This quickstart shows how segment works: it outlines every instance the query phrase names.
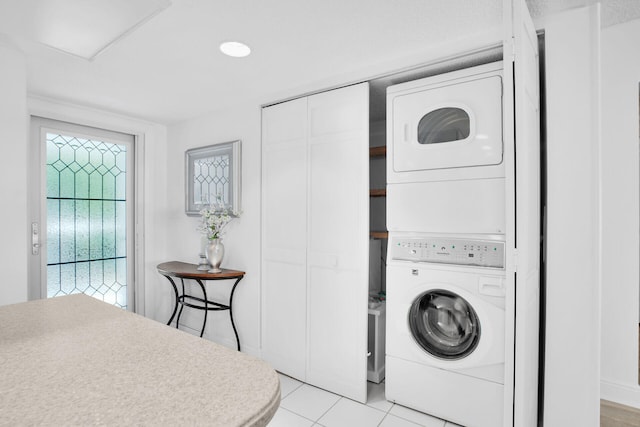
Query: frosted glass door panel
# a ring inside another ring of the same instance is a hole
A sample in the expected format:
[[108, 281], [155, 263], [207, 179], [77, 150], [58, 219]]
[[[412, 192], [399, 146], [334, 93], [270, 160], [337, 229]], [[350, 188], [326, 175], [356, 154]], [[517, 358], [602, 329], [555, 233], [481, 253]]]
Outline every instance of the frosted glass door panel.
[[47, 239], [47, 298], [76, 293], [85, 293], [122, 308], [127, 308], [127, 197], [128, 149], [125, 145], [60, 133], [46, 132], [46, 205]]

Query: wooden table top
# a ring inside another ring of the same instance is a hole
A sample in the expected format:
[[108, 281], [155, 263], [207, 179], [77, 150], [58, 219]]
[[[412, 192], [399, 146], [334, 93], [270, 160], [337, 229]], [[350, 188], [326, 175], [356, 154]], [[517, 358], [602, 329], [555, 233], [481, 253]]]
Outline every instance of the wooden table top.
[[178, 261], [171, 261], [158, 264], [157, 269], [161, 274], [180, 278], [193, 279], [213, 280], [220, 279], [227, 279], [240, 278], [246, 275], [244, 271], [225, 269], [223, 268], [221, 273], [211, 273], [205, 270], [197, 270], [197, 265]]

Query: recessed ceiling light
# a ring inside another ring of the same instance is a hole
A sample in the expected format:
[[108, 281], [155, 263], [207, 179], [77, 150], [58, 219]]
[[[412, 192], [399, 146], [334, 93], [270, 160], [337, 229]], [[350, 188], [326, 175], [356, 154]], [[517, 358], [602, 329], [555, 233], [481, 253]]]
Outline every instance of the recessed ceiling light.
[[225, 42], [220, 45], [220, 50], [225, 54], [229, 56], [236, 57], [245, 57], [250, 54], [251, 50], [247, 45], [240, 42], [231, 41], [229, 42]]

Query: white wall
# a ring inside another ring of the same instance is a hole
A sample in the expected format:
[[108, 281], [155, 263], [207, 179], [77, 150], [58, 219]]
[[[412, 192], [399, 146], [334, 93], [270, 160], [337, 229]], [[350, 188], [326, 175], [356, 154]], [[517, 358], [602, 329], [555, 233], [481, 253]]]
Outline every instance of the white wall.
[[[238, 139], [242, 140], [242, 162], [241, 215], [228, 225], [223, 240], [225, 251], [222, 267], [245, 271], [246, 275], [237, 287], [234, 299], [234, 318], [240, 336], [242, 351], [256, 355], [260, 354], [260, 169], [261, 147], [260, 135], [261, 111], [257, 102], [253, 105], [230, 107], [222, 112], [186, 122], [169, 128], [168, 137], [167, 197], [169, 201], [167, 234], [168, 248], [168, 259], [196, 263], [200, 249], [200, 234], [196, 231], [199, 221], [199, 217], [187, 217], [184, 211], [185, 178], [184, 165], [185, 150]], [[204, 336], [235, 349], [235, 339], [226, 312], [211, 312]], [[208, 282], [207, 292], [211, 298], [226, 301], [232, 281]], [[159, 301], [158, 311], [164, 313], [167, 320], [171, 312], [173, 298], [170, 284], [166, 282]], [[202, 322], [202, 313], [194, 310], [185, 310], [180, 323], [200, 332]]]
[[27, 162], [28, 120], [26, 104], [26, 73], [24, 56], [10, 40], [0, 35], [0, 128], [2, 132], [0, 139], [3, 160], [0, 169], [0, 180], [1, 196], [5, 206], [0, 214], [2, 244], [0, 244], [0, 266], [2, 270], [2, 280], [0, 284], [0, 305], [27, 301], [27, 256], [30, 249], [27, 245], [27, 176], [26, 166]]
[[600, 314], [599, 221], [599, 67], [599, 8], [595, 6], [558, 14], [545, 23], [546, 53], [546, 64], [548, 189], [546, 313], [544, 424], [548, 426], [597, 426], [599, 422]]
[[638, 108], [640, 75], [640, 56], [637, 43], [640, 39], [640, 19], [631, 22], [607, 28], [602, 32], [602, 208], [603, 229], [602, 252], [602, 348], [601, 397], [606, 399], [640, 408], [640, 388], [638, 384], [638, 366], [639, 262], [639, 125], [640, 117]]

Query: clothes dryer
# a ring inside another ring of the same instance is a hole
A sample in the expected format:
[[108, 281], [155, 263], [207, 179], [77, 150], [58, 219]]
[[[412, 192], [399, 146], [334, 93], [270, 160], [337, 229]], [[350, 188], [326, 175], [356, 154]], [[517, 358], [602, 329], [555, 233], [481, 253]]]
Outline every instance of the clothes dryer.
[[503, 158], [502, 61], [483, 65], [391, 86], [387, 88], [387, 177], [388, 183], [418, 182], [499, 177], [504, 177]]
[[488, 64], [392, 86], [387, 89], [387, 230], [401, 231], [468, 234], [473, 233], [500, 234], [505, 232], [505, 198], [502, 99], [502, 62]]
[[503, 424], [505, 359], [505, 294], [504, 245], [499, 236], [485, 236], [481, 239], [413, 234], [391, 234], [389, 242], [389, 260], [387, 268], [386, 394], [387, 399], [432, 415], [467, 426], [492, 427]]

